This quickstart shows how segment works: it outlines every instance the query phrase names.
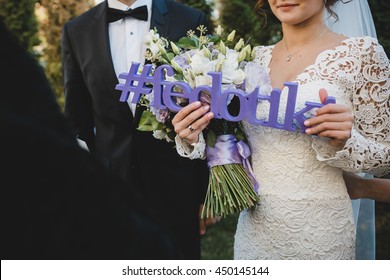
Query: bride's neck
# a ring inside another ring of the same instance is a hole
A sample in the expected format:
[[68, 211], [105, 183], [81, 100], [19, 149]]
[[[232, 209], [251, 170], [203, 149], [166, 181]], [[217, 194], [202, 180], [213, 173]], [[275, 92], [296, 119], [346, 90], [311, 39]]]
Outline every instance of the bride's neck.
[[287, 45], [292, 47], [295, 46], [300, 46], [306, 44], [319, 36], [324, 33], [327, 28], [324, 22], [320, 22], [318, 23], [305, 26], [282, 26], [283, 34], [283, 39]]

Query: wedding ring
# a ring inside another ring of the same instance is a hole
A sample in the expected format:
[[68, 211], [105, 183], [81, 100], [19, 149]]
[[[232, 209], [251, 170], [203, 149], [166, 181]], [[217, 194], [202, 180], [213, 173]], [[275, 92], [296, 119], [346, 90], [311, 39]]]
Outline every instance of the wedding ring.
[[189, 127], [188, 125], [188, 129], [192, 132], [196, 129], [192, 128], [191, 124]]

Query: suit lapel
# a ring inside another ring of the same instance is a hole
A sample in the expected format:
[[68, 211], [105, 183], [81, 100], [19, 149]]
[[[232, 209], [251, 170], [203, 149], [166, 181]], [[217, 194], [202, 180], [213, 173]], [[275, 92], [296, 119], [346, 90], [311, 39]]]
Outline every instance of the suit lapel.
[[151, 29], [156, 28], [161, 36], [166, 37], [168, 37], [169, 26], [170, 22], [170, 17], [166, 16], [168, 12], [168, 8], [165, 0], [153, 0], [152, 7]]
[[[168, 37], [168, 33], [169, 29], [170, 19], [167, 15], [168, 11], [167, 5], [165, 0], [153, 0], [152, 6], [151, 29], [152, 29], [156, 28], [159, 34], [164, 37]], [[146, 108], [143, 106], [137, 105], [134, 120], [134, 126], [137, 127], [143, 112]]]
[[119, 82], [116, 75], [112, 59], [110, 47], [108, 29], [108, 25], [106, 19], [106, 10], [108, 6], [107, 1], [101, 3], [94, 17], [95, 22], [93, 26], [91, 31], [95, 34], [94, 36], [95, 40], [93, 46], [96, 50], [99, 55], [97, 59], [101, 60], [100, 61], [101, 76], [105, 81], [107, 89], [107, 94], [111, 94], [118, 103], [124, 113], [132, 124], [133, 119], [133, 115], [127, 102], [119, 102], [120, 92], [114, 89]]

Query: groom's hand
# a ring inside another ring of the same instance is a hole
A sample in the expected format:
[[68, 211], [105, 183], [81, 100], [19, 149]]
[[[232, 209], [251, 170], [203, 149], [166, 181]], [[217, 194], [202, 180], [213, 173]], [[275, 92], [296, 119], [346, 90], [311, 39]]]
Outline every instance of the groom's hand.
[[220, 221], [220, 217], [212, 218], [208, 218], [202, 219], [201, 216], [202, 211], [203, 207], [203, 204], [201, 204], [199, 210], [199, 219], [200, 231], [200, 235], [204, 235], [206, 233], [206, 229], [207, 227], [215, 224]]

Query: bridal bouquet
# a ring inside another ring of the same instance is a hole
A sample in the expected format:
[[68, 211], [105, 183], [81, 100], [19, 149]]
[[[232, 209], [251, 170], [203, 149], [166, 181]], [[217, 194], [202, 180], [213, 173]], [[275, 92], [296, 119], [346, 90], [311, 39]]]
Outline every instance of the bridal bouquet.
[[[240, 89], [246, 92], [251, 92], [258, 86], [261, 92], [271, 92], [271, 87], [266, 70], [253, 60], [253, 48], [242, 39], [235, 41], [235, 30], [226, 36], [222, 35], [222, 29], [219, 25], [215, 34], [207, 34], [207, 29], [203, 26], [198, 26], [198, 35], [193, 31], [188, 31], [187, 36], [182, 38], [177, 42], [169, 41], [158, 34], [155, 30], [151, 30], [148, 35], [146, 41], [147, 48], [145, 56], [155, 68], [160, 65], [169, 64], [174, 70], [175, 74], [166, 78], [166, 80], [185, 82], [193, 89], [199, 86], [211, 85], [212, 79], [208, 72], [222, 72], [222, 89]], [[209, 183], [201, 218], [220, 216], [224, 217], [232, 213], [236, 213], [253, 206], [260, 200], [257, 194], [258, 185], [253, 175], [250, 163], [250, 150], [240, 123], [221, 119], [214, 118], [204, 132], [206, 140], [206, 157], [210, 171]], [[157, 109], [148, 105], [153, 103], [153, 93], [142, 96], [141, 103], [147, 107], [142, 116], [138, 129], [145, 131], [153, 131], [154, 137], [174, 142], [175, 134], [171, 121], [175, 113], [165, 109]], [[202, 91], [200, 95], [200, 101], [204, 104], [211, 104], [210, 92]], [[176, 97], [176, 103], [183, 107], [189, 102], [185, 98]]]

